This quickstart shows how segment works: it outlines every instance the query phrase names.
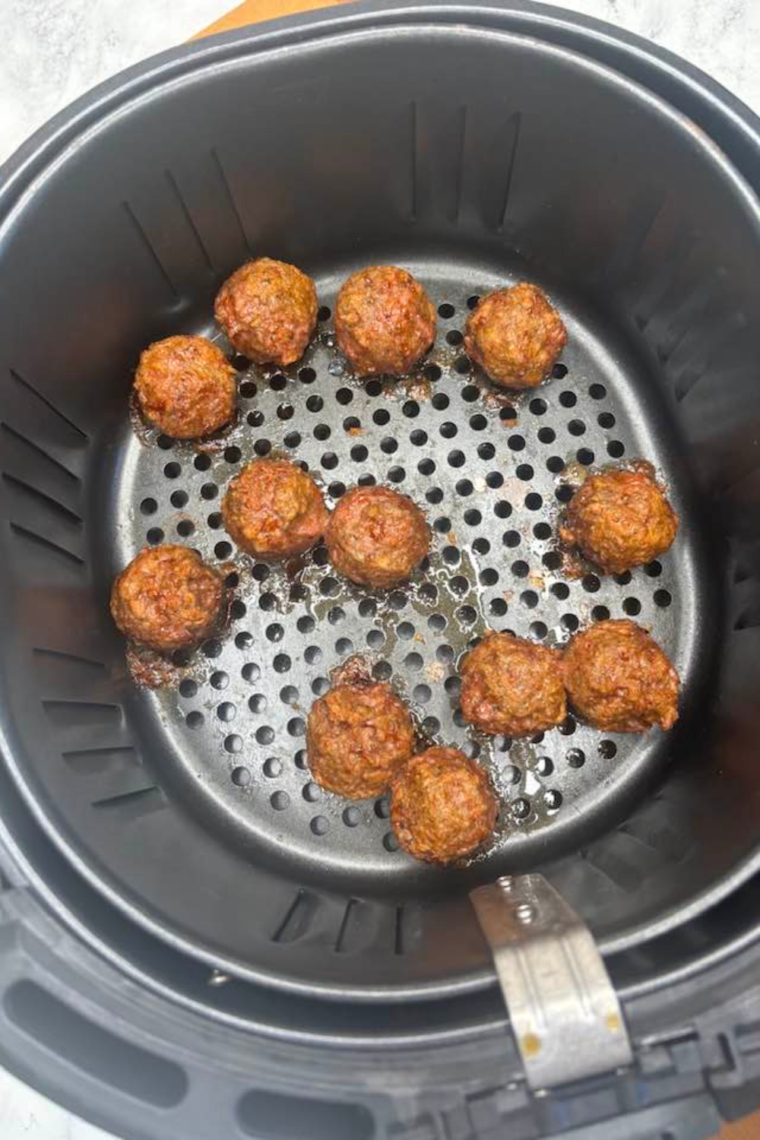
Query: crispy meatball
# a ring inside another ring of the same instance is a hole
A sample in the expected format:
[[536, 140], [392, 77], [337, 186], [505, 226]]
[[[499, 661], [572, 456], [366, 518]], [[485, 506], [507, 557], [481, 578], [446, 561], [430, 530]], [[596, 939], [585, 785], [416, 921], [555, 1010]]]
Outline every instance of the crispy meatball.
[[146, 418], [163, 432], [177, 439], [200, 438], [215, 432], [233, 419], [236, 409], [237, 388], [235, 371], [219, 348], [203, 337], [177, 335], [152, 344], [142, 353], [136, 373], [134, 387], [139, 407]]
[[461, 666], [461, 708], [465, 719], [483, 732], [493, 735], [502, 734], [514, 737], [529, 736], [560, 724], [566, 718], [566, 703], [562, 672], [562, 661], [560, 652], [505, 633], [491, 633], [465, 656]]
[[389, 266], [377, 266], [360, 270], [349, 277], [339, 292], [335, 309], [335, 323], [338, 345], [358, 375], [390, 374], [405, 375], [430, 347], [435, 337], [436, 327], [435, 310], [423, 287], [405, 270]]
[[678, 716], [679, 679], [677, 673], [665, 654], [646, 631], [630, 620], [602, 621], [574, 637], [564, 652], [564, 673], [566, 687], [572, 706], [591, 725], [607, 732], [642, 732], [658, 724], [664, 729], [672, 727]]
[[583, 554], [607, 573], [618, 573], [649, 562], [667, 550], [673, 542], [678, 528], [678, 518], [656, 480], [650, 464], [641, 462], [628, 469], [607, 470], [587, 478], [568, 506], [565, 523], [559, 532], [564, 543], [579, 547]]
[[407, 580], [414, 569], [428, 553], [430, 542], [429, 528], [422, 512], [408, 497], [386, 487], [354, 487], [340, 501], [331, 516], [326, 536], [329, 555], [335, 569], [356, 583], [373, 587], [386, 588]]
[[231, 483], [223, 499], [222, 513], [226, 529], [239, 547], [261, 559], [273, 560], [295, 556], [307, 550], [321, 538], [327, 526], [328, 515], [321, 492], [310, 475], [286, 459], [259, 459], [250, 462]]
[[111, 613], [118, 627], [127, 637], [140, 644], [164, 653], [195, 645], [211, 635], [219, 626], [224, 615], [226, 596], [224, 580], [216, 570], [205, 564], [197, 552], [180, 546], [166, 545], [141, 550], [116, 579], [111, 593]]
[[495, 827], [498, 805], [486, 771], [457, 748], [435, 746], [413, 757], [394, 777], [391, 788], [391, 823], [400, 846], [415, 858], [429, 862], [448, 863], [471, 855], [489, 838]]
[[466, 322], [465, 348], [468, 354], [485, 372], [492, 381], [501, 386], [516, 389], [532, 388], [540, 384], [549, 374], [567, 340], [565, 327], [557, 311], [540, 288], [528, 282], [523, 282], [512, 287], [495, 291], [483, 298]]
[[380, 794], [387, 788], [396, 769], [411, 756], [414, 745], [414, 730], [408, 710], [386, 683], [343, 683], [334, 687], [313, 705], [308, 719], [307, 736], [308, 759], [314, 779], [320, 786], [349, 798], [364, 798]]
[[215, 300], [215, 317], [236, 350], [260, 365], [272, 362], [282, 367], [291, 364], [302, 356], [316, 325], [317, 313], [317, 296], [313, 281], [295, 266], [264, 257], [243, 264], [222, 286]]

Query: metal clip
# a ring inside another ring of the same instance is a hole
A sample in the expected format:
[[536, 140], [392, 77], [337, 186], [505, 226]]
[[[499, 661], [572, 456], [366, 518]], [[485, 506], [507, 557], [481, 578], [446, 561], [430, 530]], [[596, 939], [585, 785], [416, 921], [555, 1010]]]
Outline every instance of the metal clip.
[[493, 954], [496, 970], [530, 1086], [537, 1091], [632, 1064], [632, 1051], [620, 1004], [594, 939], [584, 923], [542, 875], [532, 874], [504, 878], [471, 892], [471, 899]]

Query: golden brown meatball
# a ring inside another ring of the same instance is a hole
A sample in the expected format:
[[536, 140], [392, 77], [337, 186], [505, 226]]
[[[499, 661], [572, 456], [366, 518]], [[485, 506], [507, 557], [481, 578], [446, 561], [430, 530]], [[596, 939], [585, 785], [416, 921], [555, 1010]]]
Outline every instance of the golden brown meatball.
[[111, 613], [118, 627], [127, 637], [140, 644], [164, 653], [193, 646], [211, 635], [219, 626], [224, 616], [226, 593], [223, 578], [217, 571], [204, 563], [197, 551], [174, 545], [166, 545], [141, 550], [114, 582], [111, 597]]
[[465, 719], [483, 732], [493, 735], [502, 734], [514, 737], [529, 736], [560, 724], [566, 718], [566, 703], [562, 672], [562, 657], [557, 651], [505, 633], [490, 633], [464, 657], [461, 667], [461, 707]]
[[339, 683], [313, 705], [308, 719], [307, 734], [308, 759], [314, 779], [320, 786], [349, 798], [364, 798], [380, 794], [386, 790], [396, 769], [411, 756], [414, 746], [414, 730], [408, 710], [386, 683]]
[[528, 282], [522, 282], [512, 287], [495, 291], [483, 298], [466, 322], [465, 348], [468, 354], [485, 372], [492, 381], [501, 386], [516, 389], [532, 388], [540, 384], [549, 374], [567, 340], [566, 329], [557, 311], [540, 288]]
[[261, 559], [270, 560], [292, 557], [306, 551], [322, 537], [328, 522], [328, 515], [321, 492], [310, 475], [290, 461], [283, 459], [257, 459], [248, 464], [229, 486], [222, 503], [222, 514], [227, 531], [239, 547]]
[[152, 344], [142, 353], [136, 373], [134, 387], [139, 406], [144, 416], [166, 434], [177, 439], [200, 438], [215, 432], [233, 419], [236, 409], [237, 387], [235, 371], [219, 348], [203, 337], [177, 335]]
[[358, 584], [381, 588], [387, 588], [407, 580], [414, 569], [429, 552], [430, 532], [422, 511], [407, 497], [387, 487], [354, 487], [340, 501], [331, 516], [326, 535], [329, 556], [336, 570]]
[[602, 621], [574, 637], [564, 652], [564, 673], [566, 686], [572, 707], [593, 726], [607, 732], [642, 732], [658, 724], [664, 729], [670, 729], [678, 717], [679, 680], [677, 673], [665, 654], [646, 631], [630, 620]]
[[430, 347], [435, 337], [436, 327], [435, 310], [423, 287], [405, 270], [390, 266], [377, 266], [360, 270], [349, 277], [339, 292], [335, 309], [335, 323], [338, 345], [358, 375], [405, 375]]
[[679, 524], [678, 518], [656, 480], [650, 463], [641, 462], [628, 469], [607, 470], [587, 478], [569, 505], [559, 534], [565, 544], [578, 546], [583, 554], [607, 573], [618, 573], [649, 562], [667, 550], [673, 543]]
[[456, 748], [435, 746], [411, 758], [394, 777], [391, 788], [391, 823], [400, 846], [416, 859], [445, 864], [471, 855], [493, 834], [499, 806], [486, 771]]
[[295, 266], [264, 257], [246, 263], [233, 273], [222, 286], [215, 300], [215, 317], [236, 350], [260, 365], [272, 362], [282, 367], [291, 364], [303, 355], [316, 325], [317, 313], [317, 296], [313, 281]]

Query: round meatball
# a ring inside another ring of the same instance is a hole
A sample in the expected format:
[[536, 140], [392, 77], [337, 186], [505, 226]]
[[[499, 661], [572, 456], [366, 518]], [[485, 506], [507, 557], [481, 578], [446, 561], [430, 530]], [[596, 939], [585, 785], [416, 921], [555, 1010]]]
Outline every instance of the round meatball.
[[407, 497], [388, 487], [354, 487], [340, 501], [331, 516], [326, 536], [329, 555], [335, 570], [359, 584], [372, 587], [387, 588], [407, 580], [415, 568], [427, 554], [430, 546], [430, 532], [422, 511]]
[[491, 633], [464, 657], [461, 667], [461, 707], [464, 718], [484, 733], [492, 735], [502, 734], [513, 737], [522, 737], [545, 731], [563, 722], [566, 716], [566, 700], [563, 680], [561, 653], [506, 633]]
[[235, 349], [258, 364], [271, 363], [286, 367], [303, 355], [316, 325], [317, 315], [317, 296], [313, 281], [295, 266], [265, 257], [243, 264], [222, 286], [215, 300], [215, 317]]
[[435, 310], [423, 287], [405, 270], [390, 266], [377, 266], [360, 270], [349, 277], [339, 292], [335, 309], [335, 323], [338, 345], [358, 375], [404, 375], [426, 353], [435, 338], [436, 322]]
[[116, 579], [111, 593], [111, 613], [118, 627], [127, 637], [138, 643], [163, 653], [194, 646], [214, 633], [221, 623], [225, 612], [226, 592], [223, 577], [214, 569], [205, 564], [197, 551], [174, 545], [166, 545], [141, 550]]
[[314, 779], [320, 786], [348, 798], [364, 798], [377, 795], [385, 791], [398, 767], [412, 755], [415, 735], [408, 709], [386, 683], [343, 683], [334, 687], [313, 705], [308, 719], [307, 734], [308, 759]]
[[391, 788], [391, 823], [400, 846], [409, 854], [420, 860], [445, 864], [471, 855], [493, 834], [499, 806], [486, 771], [457, 748], [435, 746], [413, 757], [395, 776]]
[[179, 439], [200, 438], [215, 432], [233, 419], [236, 411], [237, 387], [235, 371], [219, 348], [203, 337], [178, 335], [153, 343], [141, 355], [135, 378], [134, 387], [139, 407], [145, 417], [167, 435]]
[[322, 495], [312, 477], [290, 461], [283, 459], [259, 459], [250, 462], [231, 483], [223, 499], [222, 511], [225, 527], [239, 548], [263, 560], [273, 560], [296, 556], [313, 546], [324, 534], [328, 521], [328, 515]]
[[485, 372], [492, 381], [501, 386], [514, 389], [525, 389], [537, 386], [548, 376], [567, 340], [566, 329], [557, 311], [540, 288], [528, 282], [523, 282], [512, 287], [495, 291], [483, 298], [469, 317], [466, 324], [465, 347], [468, 354]]
[[569, 504], [560, 534], [566, 544], [576, 546], [605, 572], [615, 574], [649, 562], [667, 550], [673, 542], [678, 528], [678, 518], [655, 477], [651, 464], [641, 462], [628, 469], [612, 469], [588, 477]]
[[563, 654], [565, 683], [572, 707], [593, 726], [607, 732], [642, 732], [656, 725], [669, 730], [678, 718], [679, 677], [665, 654], [646, 631], [630, 620], [602, 621], [574, 637]]

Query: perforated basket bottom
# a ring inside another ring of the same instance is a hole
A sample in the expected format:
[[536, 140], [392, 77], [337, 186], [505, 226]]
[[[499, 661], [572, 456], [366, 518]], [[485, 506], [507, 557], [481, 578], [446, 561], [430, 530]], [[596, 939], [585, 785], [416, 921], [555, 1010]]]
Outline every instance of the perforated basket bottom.
[[[458, 706], [457, 664], [468, 645], [490, 627], [553, 644], [564, 643], [576, 629], [601, 618], [631, 616], [651, 631], [686, 678], [692, 658], [697, 596], [688, 521], [663, 561], [613, 579], [589, 571], [579, 579], [564, 576], [554, 531], [571, 486], [590, 467], [646, 456], [668, 481], [668, 462], [642, 408], [652, 396], [640, 365], [603, 345], [565, 297], [553, 295], [568, 325], [569, 343], [550, 383], [514, 398], [495, 391], [474, 372], [462, 349], [463, 325], [477, 295], [511, 280], [473, 269], [412, 265], [439, 308], [438, 340], [418, 376], [407, 382], [353, 381], [334, 346], [330, 313], [323, 308], [317, 338], [300, 365], [281, 371], [249, 367], [240, 371], [240, 422], [215, 446], [176, 443], [125, 424], [117, 495], [115, 561], [122, 566], [144, 543], [182, 542], [239, 575], [230, 629], [195, 652], [177, 685], [139, 698], [154, 740], [158, 780], [171, 777], [201, 817], [256, 858], [264, 851], [336, 874], [344, 871], [369, 889], [373, 877], [404, 876], [415, 866], [397, 847], [389, 825], [387, 800], [349, 802], [323, 792], [311, 781], [303, 742], [310, 703], [327, 690], [331, 671], [353, 653], [368, 655], [375, 677], [390, 680], [408, 702], [429, 739], [457, 745], [489, 767], [503, 802], [498, 837], [484, 857], [496, 872], [535, 863], [579, 840], [578, 823], [606, 827], [619, 802], [639, 790], [668, 747], [664, 734], [606, 736], [568, 719], [564, 726], [527, 742], [479, 738], [464, 724]], [[228, 482], [253, 456], [284, 454], [309, 466], [333, 504], [353, 483], [384, 482], [408, 494], [424, 508], [435, 534], [428, 568], [403, 588], [383, 592], [361, 589], [335, 576], [321, 547], [295, 567], [261, 565], [238, 552], [223, 529], [219, 505]], [[321, 302], [331, 306], [338, 279], [318, 281]], [[670, 485], [676, 509], [683, 511], [679, 487]]]

